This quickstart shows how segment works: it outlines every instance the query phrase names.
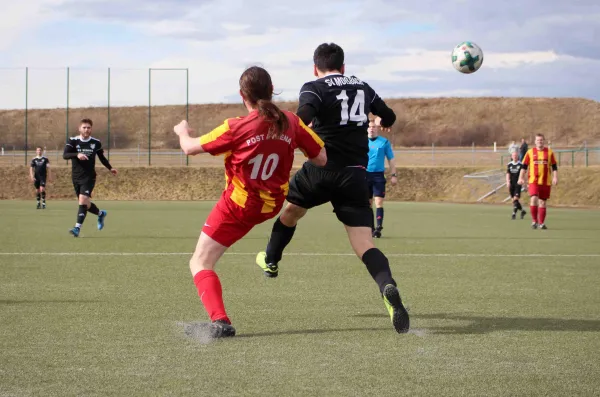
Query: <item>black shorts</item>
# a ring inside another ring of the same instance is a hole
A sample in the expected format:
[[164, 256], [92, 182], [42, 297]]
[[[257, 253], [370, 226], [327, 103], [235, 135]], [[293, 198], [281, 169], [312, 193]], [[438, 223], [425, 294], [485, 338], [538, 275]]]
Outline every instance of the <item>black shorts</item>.
[[308, 209], [330, 202], [338, 219], [344, 224], [351, 227], [372, 227], [373, 214], [369, 204], [369, 194], [365, 168], [349, 167], [338, 170], [330, 170], [318, 167], [309, 162], [305, 162], [303, 166], [293, 177], [290, 186], [287, 201], [303, 208]]
[[75, 192], [77, 197], [79, 197], [79, 195], [83, 195], [87, 196], [91, 198], [92, 197], [92, 193], [95, 185], [95, 179], [86, 179], [82, 180], [73, 180], [73, 184]]
[[41, 187], [45, 187], [46, 183], [46, 179], [44, 178], [38, 178], [36, 177], [34, 181], [34, 185], [35, 189], [39, 189]]
[[518, 184], [512, 184], [512, 182], [509, 188], [509, 193], [511, 198], [514, 197], [520, 198], [521, 194], [522, 186]]
[[383, 172], [367, 172], [367, 178], [369, 190], [369, 198], [380, 197], [384, 198], [385, 196], [386, 179]]

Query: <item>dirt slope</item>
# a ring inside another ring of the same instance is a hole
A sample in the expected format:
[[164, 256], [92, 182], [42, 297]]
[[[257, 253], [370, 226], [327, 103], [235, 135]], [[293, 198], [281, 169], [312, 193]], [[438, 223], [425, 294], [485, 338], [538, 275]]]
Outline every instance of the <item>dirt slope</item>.
[[[214, 200], [219, 197], [224, 186], [223, 168], [172, 168], [136, 168], [122, 168], [118, 177], [113, 177], [104, 169], [100, 169], [94, 197], [100, 200]], [[474, 202], [491, 188], [487, 185], [464, 179], [463, 175], [481, 170], [468, 168], [419, 168], [399, 168], [400, 182], [398, 186], [389, 188], [386, 196], [388, 200], [406, 201], [420, 201]], [[564, 168], [560, 170], [560, 185], [552, 190], [551, 205], [572, 206], [600, 206], [600, 169], [591, 168]], [[0, 167], [0, 199], [34, 199], [33, 185], [27, 179], [27, 167]], [[60, 199], [75, 199], [70, 178], [70, 170], [66, 168], [54, 169], [55, 181], [48, 185], [49, 200]], [[508, 195], [504, 189], [499, 193], [485, 202], [500, 202]]]
[[[396, 146], [415, 146], [435, 144], [441, 146], [469, 146], [473, 143], [479, 146], [491, 146], [494, 140], [504, 147], [509, 141], [524, 136], [530, 139], [536, 132], [542, 132], [557, 145], [579, 145], [587, 139], [588, 144], [600, 144], [600, 102], [576, 98], [434, 98], [430, 99], [393, 99], [386, 101], [398, 114], [398, 121], [393, 129], [391, 139]], [[121, 148], [135, 147], [139, 144], [148, 146], [148, 106], [134, 107], [111, 108], [111, 147]], [[62, 147], [66, 133], [66, 109], [40, 109], [28, 111], [28, 146], [45, 145], [50, 148]], [[185, 106], [161, 106], [151, 108], [151, 146], [157, 148], [177, 147], [171, 130], [173, 125], [186, 116]], [[207, 132], [226, 118], [245, 114], [241, 105], [231, 104], [190, 105], [189, 118], [193, 126], [200, 132]], [[24, 110], [0, 110], [0, 145], [20, 148], [24, 146]], [[75, 135], [78, 121], [85, 116], [95, 121], [95, 136], [107, 142], [107, 108], [79, 108], [69, 110], [69, 134]], [[291, 110], [296, 108], [296, 102], [282, 102], [281, 107]]]

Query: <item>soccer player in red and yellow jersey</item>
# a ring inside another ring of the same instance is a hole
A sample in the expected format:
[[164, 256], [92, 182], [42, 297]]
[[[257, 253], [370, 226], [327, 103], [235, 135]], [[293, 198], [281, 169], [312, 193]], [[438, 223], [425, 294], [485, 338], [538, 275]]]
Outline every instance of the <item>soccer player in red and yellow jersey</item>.
[[181, 149], [189, 155], [207, 152], [213, 155], [225, 155], [226, 189], [206, 220], [190, 263], [190, 269], [201, 300], [211, 320], [208, 329], [212, 337], [235, 336], [235, 331], [224, 308], [221, 283], [214, 269], [216, 263], [229, 247], [244, 236], [255, 226], [276, 216], [281, 209], [286, 198], [295, 149], [299, 148], [315, 165], [323, 166], [327, 160], [323, 141], [293, 113], [281, 110], [272, 102], [273, 86], [270, 75], [264, 68], [252, 67], [244, 71], [240, 79], [240, 94], [249, 113], [247, 116], [229, 119], [211, 132], [198, 138], [190, 138], [191, 129], [185, 120], [173, 128], [179, 137]]
[[528, 178], [529, 193], [531, 197], [530, 206], [531, 214], [533, 221], [532, 228], [547, 229], [545, 222], [547, 208], [546, 207], [546, 201], [550, 198], [551, 188], [552, 185], [557, 185], [558, 181], [557, 161], [552, 150], [544, 146], [545, 138], [543, 134], [537, 134], [535, 138], [535, 147], [529, 150], [526, 154], [523, 160], [523, 168], [521, 169], [518, 183], [523, 186], [525, 173], [529, 167], [529, 180]]

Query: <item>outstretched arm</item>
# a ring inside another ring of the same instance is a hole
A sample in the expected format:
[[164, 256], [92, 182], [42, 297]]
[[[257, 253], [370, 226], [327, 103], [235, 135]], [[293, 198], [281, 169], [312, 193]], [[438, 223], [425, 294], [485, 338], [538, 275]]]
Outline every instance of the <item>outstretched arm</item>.
[[184, 120], [174, 127], [174, 132], [178, 135], [181, 148], [186, 155], [194, 155], [199, 154], [205, 152], [202, 146], [199, 138], [194, 138], [189, 135], [193, 131], [189, 126], [188, 122]]
[[174, 131], [179, 137], [180, 145], [185, 154], [190, 155], [194, 155], [206, 152], [212, 155], [220, 155], [232, 150], [235, 141], [233, 133], [230, 127], [230, 122], [234, 123], [236, 119], [227, 119], [219, 126], [208, 133], [196, 138], [190, 137], [190, 133], [193, 132], [186, 120], [184, 120], [174, 127]]

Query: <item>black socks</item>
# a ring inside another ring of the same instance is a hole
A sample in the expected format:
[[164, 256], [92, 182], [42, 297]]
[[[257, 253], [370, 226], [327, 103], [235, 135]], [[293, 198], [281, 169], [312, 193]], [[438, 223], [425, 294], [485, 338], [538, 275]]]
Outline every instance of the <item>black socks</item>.
[[83, 224], [84, 221], [88, 210], [86, 205], [79, 205], [78, 213], [77, 217], [77, 221], [76, 223], [80, 225]]
[[100, 210], [99, 209], [94, 203], [91, 203], [89, 208], [88, 211], [89, 212], [95, 215], [99, 215]]
[[386, 285], [391, 284], [395, 286], [397, 285], [392, 276], [387, 257], [377, 248], [372, 248], [363, 253], [362, 260], [371, 276], [378, 285], [381, 293], [382, 293]]
[[296, 226], [288, 227], [283, 224], [278, 217], [273, 226], [271, 235], [266, 250], [266, 263], [278, 263], [282, 258], [283, 252], [285, 248], [291, 240], [295, 232]]

